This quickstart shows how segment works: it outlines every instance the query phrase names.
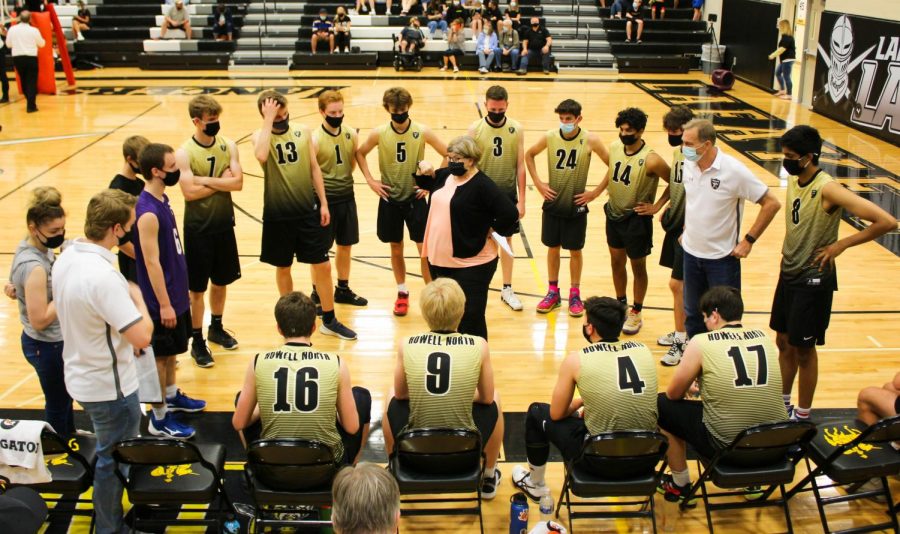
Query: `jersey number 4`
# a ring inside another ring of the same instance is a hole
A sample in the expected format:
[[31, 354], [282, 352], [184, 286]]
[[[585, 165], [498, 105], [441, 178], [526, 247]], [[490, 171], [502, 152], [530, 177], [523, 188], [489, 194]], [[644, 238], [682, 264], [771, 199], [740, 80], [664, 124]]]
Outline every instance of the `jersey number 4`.
[[556, 156], [558, 160], [556, 164], [556, 169], [560, 170], [569, 169], [575, 169], [577, 166], [577, 149], [572, 149], [567, 152], [565, 149], [558, 149], [556, 152]]
[[621, 356], [617, 358], [618, 370], [618, 384], [621, 391], [630, 391], [635, 395], [643, 393], [646, 385], [639, 375], [636, 367], [630, 356]]
[[734, 383], [735, 387], [750, 387], [763, 386], [767, 384], [768, 375], [767, 362], [767, 357], [765, 348], [761, 345], [746, 347], [746, 351], [756, 353], [757, 361], [756, 378], [755, 382], [750, 377], [740, 347], [732, 346], [727, 353], [728, 357], [731, 358], [734, 366], [735, 376]]
[[625, 186], [629, 186], [631, 182], [630, 176], [631, 170], [631, 165], [626, 165], [624, 169], [620, 175], [620, 170], [622, 163], [618, 161], [615, 164], [612, 177], [612, 182], [622, 182]]
[[288, 401], [289, 368], [281, 367], [273, 375], [276, 381], [276, 401], [273, 407], [273, 412], [291, 412], [294, 407], [300, 412], [313, 412], [317, 410], [319, 402], [319, 374], [317, 369], [313, 367], [305, 367], [296, 371], [293, 404]]
[[428, 393], [434, 395], [444, 395], [449, 391], [450, 387], [451, 377], [450, 373], [451, 369], [451, 361], [449, 353], [436, 352], [428, 355], [426, 363], [426, 367], [425, 388]]
[[283, 144], [280, 143], [275, 145], [278, 158], [278, 164], [283, 165], [287, 163], [294, 163], [298, 161], [299, 157], [296, 148], [296, 144], [293, 142], [288, 142]]

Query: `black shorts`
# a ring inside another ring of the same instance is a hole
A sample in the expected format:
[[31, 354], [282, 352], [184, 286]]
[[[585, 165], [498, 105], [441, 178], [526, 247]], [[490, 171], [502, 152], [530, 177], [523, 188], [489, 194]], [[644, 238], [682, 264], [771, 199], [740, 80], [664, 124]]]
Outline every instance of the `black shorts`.
[[218, 286], [226, 286], [241, 278], [241, 270], [234, 229], [230, 228], [226, 231], [208, 234], [200, 234], [192, 232], [186, 230], [184, 236], [185, 257], [187, 265], [189, 291], [201, 293], [206, 291], [209, 282]]
[[278, 267], [291, 267], [295, 255], [298, 262], [308, 264], [318, 264], [329, 261], [328, 252], [332, 245], [331, 229], [327, 226], [321, 226], [320, 212], [316, 211], [302, 218], [289, 220], [263, 221], [263, 228], [260, 261]]
[[652, 217], [633, 214], [621, 220], [613, 220], [607, 217], [606, 226], [606, 232], [608, 247], [616, 249], [625, 249], [627, 256], [632, 259], [644, 258], [650, 254], [653, 244], [653, 224]]
[[795, 347], [809, 348], [818, 345], [825, 345], [825, 333], [829, 325], [834, 291], [830, 289], [814, 289], [790, 287], [780, 275], [773, 300], [769, 327], [779, 333], [787, 333], [789, 344]]
[[[509, 237], [515, 234], [520, 233], [521, 229], [519, 220], [517, 220], [510, 228], [503, 232], [497, 232], [505, 237]], [[517, 206], [518, 202], [518, 197], [516, 189], [509, 191], [505, 191], [507, 195], [513, 204]]]
[[[344, 456], [339, 463], [346, 464], [352, 464], [362, 447], [362, 441], [365, 425], [369, 424], [371, 419], [371, 395], [368, 389], [356, 386], [351, 388], [359, 419], [359, 430], [353, 434], [348, 434], [337, 420], [336, 427], [344, 447]], [[244, 438], [248, 445], [260, 439], [262, 431], [262, 425], [261, 420], [256, 420], [243, 430]], [[235, 398], [236, 407], [240, 395], [239, 391]], [[300, 438], [303, 436], [291, 436]]]
[[350, 200], [334, 203], [329, 202], [330, 222], [329, 227], [332, 239], [340, 246], [351, 246], [359, 243], [359, 226], [356, 200], [351, 198]]
[[541, 240], [544, 245], [549, 248], [560, 247], [567, 250], [580, 250], [584, 247], [586, 235], [587, 223], [587, 215], [586, 213], [572, 217], [560, 217], [543, 210], [542, 217], [542, 225]]
[[[488, 405], [472, 402], [472, 414], [474, 423], [482, 438], [482, 447], [489, 440], [495, 428], [499, 415], [499, 410], [495, 402]], [[396, 438], [407, 425], [409, 420], [410, 412], [410, 407], [409, 400], [399, 400], [393, 397], [389, 403], [387, 411], [387, 416], [391, 429], [392, 437]], [[387, 451], [390, 456], [393, 451]]]
[[448, 49], [444, 51], [442, 55], [446, 57], [453, 56], [454, 56], [458, 58], [463, 56], [464, 52], [462, 50], [456, 49]]
[[659, 393], [658, 398], [658, 426], [675, 436], [684, 440], [701, 456], [708, 459], [714, 457], [724, 446], [717, 441], [709, 432], [703, 422], [703, 406], [701, 401], [679, 400], [675, 401], [668, 399], [665, 393]]
[[154, 320], [153, 323], [154, 328], [151, 340], [151, 344], [156, 358], [161, 358], [178, 355], [187, 352], [189, 339], [191, 338], [192, 328], [191, 313], [189, 309], [176, 317], [176, 326], [171, 329], [164, 327], [159, 320]]
[[666, 232], [663, 242], [659, 265], [672, 269], [671, 278], [676, 280], [683, 281], [684, 277], [684, 251], [678, 240], [682, 233], [680, 229], [679, 230]]
[[403, 241], [403, 227], [406, 226], [411, 240], [416, 243], [423, 243], [428, 214], [428, 205], [426, 199], [413, 199], [402, 202], [381, 199], [378, 204], [377, 219], [377, 235], [380, 241], [387, 243], [399, 243]]
[[[567, 462], [578, 457], [583, 447], [584, 441], [589, 433], [583, 418], [573, 416], [557, 421], [553, 420], [550, 416], [550, 405], [546, 403], [534, 403], [529, 407], [526, 417], [530, 419], [526, 426], [526, 444], [529, 446], [549, 442], [558, 448], [563, 458]], [[543, 429], [542, 436], [531, 436], [528, 429], [532, 427], [536, 429]]]

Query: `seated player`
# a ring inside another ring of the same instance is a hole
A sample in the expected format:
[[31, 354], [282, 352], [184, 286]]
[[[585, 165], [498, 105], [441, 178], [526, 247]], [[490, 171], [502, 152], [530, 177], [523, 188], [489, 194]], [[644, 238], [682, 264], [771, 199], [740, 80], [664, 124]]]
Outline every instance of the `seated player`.
[[232, 421], [234, 428], [242, 434], [242, 440], [247, 445], [258, 439], [281, 438], [300, 438], [322, 441], [332, 449], [336, 464], [355, 464], [368, 434], [370, 416], [371, 398], [369, 390], [359, 387], [352, 387], [349, 368], [338, 355], [313, 349], [310, 339], [316, 324], [316, 306], [309, 297], [299, 292], [290, 292], [279, 299], [274, 310], [278, 331], [284, 338], [283, 346], [268, 352], [257, 354], [249, 364]]
[[[652, 353], [644, 344], [633, 341], [618, 341], [626, 316], [626, 306], [611, 297], [591, 297], [584, 301], [585, 315], [582, 332], [589, 345], [569, 354], [561, 365], [550, 404], [533, 402], [527, 411], [525, 433], [528, 469], [516, 465], [512, 475], [513, 484], [536, 502], [551, 491], [544, 480], [551, 442], [559, 449], [567, 462], [577, 457], [587, 436], [618, 430], [655, 430], [657, 426], [657, 373]], [[582, 398], [573, 399], [576, 386]]]
[[865, 388], [859, 392], [857, 401], [858, 413], [857, 418], [869, 425], [873, 424], [884, 418], [900, 414], [900, 371], [894, 377], [892, 382], [886, 383], [880, 388], [874, 386]]
[[464, 428], [477, 431], [481, 434], [485, 457], [484, 479], [482, 483], [482, 498], [489, 500], [495, 498], [501, 474], [496, 465], [504, 431], [503, 417], [500, 409], [499, 396], [494, 387], [493, 371], [487, 342], [481, 337], [458, 333], [457, 328], [464, 311], [465, 299], [462, 289], [455, 280], [441, 277], [426, 286], [420, 298], [422, 312], [431, 332], [407, 338], [400, 346], [394, 374], [394, 387], [383, 420], [385, 450], [392, 454], [396, 436], [405, 428]]
[[[787, 420], [787, 412], [781, 398], [781, 376], [778, 370], [778, 352], [772, 340], [763, 330], [745, 327], [741, 323], [744, 307], [739, 290], [725, 286], [714, 286], [701, 297], [699, 305], [707, 331], [692, 337], [665, 393], [658, 396], [659, 427], [669, 440], [667, 458], [672, 473], [664, 476], [658, 490], [670, 502], [683, 501], [691, 485], [689, 469], [686, 459], [685, 441], [703, 457], [710, 458], [733, 441], [740, 432], [757, 424]], [[684, 399], [685, 395], [702, 373], [699, 389], [702, 401]]]

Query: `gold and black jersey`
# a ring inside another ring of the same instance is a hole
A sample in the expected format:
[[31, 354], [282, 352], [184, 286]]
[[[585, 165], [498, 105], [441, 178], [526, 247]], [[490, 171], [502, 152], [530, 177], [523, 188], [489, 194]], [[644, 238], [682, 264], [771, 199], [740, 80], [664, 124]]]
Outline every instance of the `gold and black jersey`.
[[657, 426], [657, 381], [656, 362], [651, 352], [644, 344], [631, 341], [618, 342], [600, 342], [589, 345], [579, 352], [580, 369], [576, 381], [579, 391], [584, 402], [584, 419], [590, 434], [621, 430], [655, 430]]
[[611, 144], [609, 151], [609, 179], [608, 188], [609, 200], [605, 206], [606, 216], [612, 220], [620, 220], [631, 215], [635, 206], [643, 202], [654, 202], [657, 189], [658, 177], [650, 176], [646, 165], [648, 156], [653, 152], [645, 142], [635, 154], [628, 154], [622, 142], [617, 140]]
[[411, 120], [408, 128], [402, 133], [396, 131], [391, 122], [376, 128], [379, 135], [378, 148], [379, 166], [382, 182], [390, 187], [390, 199], [399, 202], [405, 202], [411, 200], [415, 194], [415, 184], [413, 176], [419, 163], [424, 158], [425, 144], [424, 133], [425, 127]]
[[668, 205], [661, 218], [661, 223], [666, 231], [676, 231], [680, 233], [684, 225], [684, 218], [685, 196], [683, 180], [683, 168], [685, 159], [680, 147], [677, 147], [673, 154], [672, 165], [670, 170], [669, 191], [670, 196]]
[[272, 133], [269, 145], [269, 156], [264, 166], [264, 188], [263, 219], [272, 221], [297, 219], [307, 217], [319, 208], [319, 202], [313, 187], [309, 145], [310, 135], [305, 129], [289, 129], [281, 134]]
[[587, 141], [589, 133], [586, 129], [581, 128], [573, 139], [564, 139], [559, 129], [546, 131], [549, 185], [557, 194], [556, 198], [551, 201], [545, 200], [543, 204], [544, 210], [558, 217], [574, 217], [587, 213], [587, 207], [575, 205], [574, 196], [584, 192], [590, 167], [592, 151]]
[[[216, 233], [228, 230], [234, 226], [235, 220], [231, 193], [226, 191], [216, 191], [211, 195], [204, 198], [185, 202], [184, 223], [185, 232], [204, 234]], [[208, 146], [202, 145], [193, 137], [185, 142], [181, 148], [187, 153], [191, 170], [195, 176], [218, 178], [230, 167], [231, 154], [230, 141], [223, 136], [216, 136], [212, 144]]]
[[519, 146], [519, 137], [521, 133], [521, 127], [518, 122], [507, 117], [501, 126], [495, 126], [489, 123], [486, 118], [474, 122], [471, 127], [474, 133], [474, 138], [482, 150], [482, 155], [476, 166], [495, 182], [501, 190], [511, 196], [517, 195], [517, 169]]
[[837, 241], [842, 211], [840, 207], [835, 207], [830, 213], [824, 210], [822, 191], [826, 185], [835, 180], [821, 169], [813, 177], [810, 182], [801, 186], [795, 176], [790, 178], [788, 185], [785, 211], [786, 221], [786, 230], [782, 253], [781, 270], [786, 283], [793, 285], [814, 288], [837, 289], [836, 272], [833, 267], [822, 273], [814, 262], [816, 251]]
[[312, 132], [317, 145], [317, 160], [322, 173], [326, 196], [330, 204], [350, 200], [354, 198], [353, 181], [353, 149], [356, 142], [357, 134], [355, 129], [344, 124], [340, 128], [338, 134], [332, 134], [322, 126]]

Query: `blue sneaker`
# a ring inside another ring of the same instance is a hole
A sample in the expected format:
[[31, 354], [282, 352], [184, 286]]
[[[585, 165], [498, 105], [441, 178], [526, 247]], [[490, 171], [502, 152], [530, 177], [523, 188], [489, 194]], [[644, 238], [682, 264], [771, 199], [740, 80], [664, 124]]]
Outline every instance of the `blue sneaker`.
[[178, 421], [172, 412], [167, 412], [166, 416], [161, 420], [157, 420], [151, 410], [149, 420], [148, 429], [149, 433], [155, 436], [159, 436], [185, 440], [192, 438], [195, 434], [195, 429]]
[[171, 412], [199, 412], [205, 410], [207, 403], [203, 400], [194, 399], [187, 396], [179, 389], [178, 389], [175, 396], [166, 399], [167, 409]]

